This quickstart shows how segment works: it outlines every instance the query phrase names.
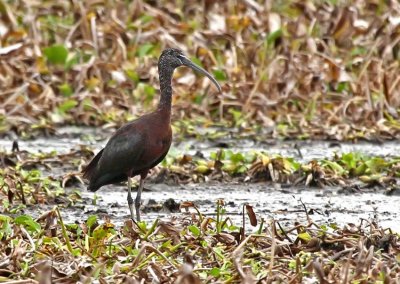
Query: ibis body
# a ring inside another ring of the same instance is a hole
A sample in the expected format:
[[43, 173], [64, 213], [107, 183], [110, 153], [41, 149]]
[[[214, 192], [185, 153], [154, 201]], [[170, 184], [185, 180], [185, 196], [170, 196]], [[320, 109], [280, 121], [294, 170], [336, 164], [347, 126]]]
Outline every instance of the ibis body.
[[88, 191], [96, 191], [104, 185], [118, 183], [124, 181], [128, 181], [128, 192], [127, 199], [132, 220], [134, 219], [133, 204], [133, 200], [131, 194], [131, 183], [130, 178], [140, 174], [140, 182], [135, 200], [135, 204], [137, 220], [140, 221], [140, 211], [141, 193], [143, 189], [145, 179], [150, 169], [154, 167], [162, 161], [167, 154], [170, 148], [172, 140], [171, 119], [171, 110], [172, 90], [171, 83], [174, 70], [180, 66], [187, 66], [207, 76], [217, 87], [220, 92], [221, 88], [218, 83], [207, 71], [191, 62], [180, 50], [169, 48], [163, 51], [159, 59], [158, 66], [161, 93], [160, 100], [158, 107], [155, 111], [144, 115], [124, 125], [115, 132], [109, 140], [105, 147], [93, 158], [83, 171], [83, 177], [89, 181]]

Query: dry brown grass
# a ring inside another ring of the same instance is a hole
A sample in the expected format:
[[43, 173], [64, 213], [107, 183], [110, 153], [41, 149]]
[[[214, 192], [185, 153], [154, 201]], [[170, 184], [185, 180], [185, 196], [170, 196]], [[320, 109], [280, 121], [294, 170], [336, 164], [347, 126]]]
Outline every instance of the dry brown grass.
[[[61, 124], [100, 125], [108, 122], [119, 124], [153, 107], [158, 99], [152, 88], [158, 89], [156, 60], [162, 49], [168, 46], [179, 47], [192, 57], [198, 58], [205, 68], [215, 71], [223, 86], [223, 94], [217, 94], [206, 81], [182, 70], [177, 74], [175, 82], [175, 118], [188, 118], [205, 117], [206, 121], [225, 121], [231, 126], [272, 128], [272, 136], [348, 139], [393, 139], [399, 136], [400, 125], [398, 121], [400, 102], [399, 52], [400, 6], [397, 1], [339, 1], [334, 5], [327, 1], [273, 1], [263, 4], [250, 0], [217, 2], [207, 1], [185, 1], [173, 3], [166, 1], [84, 1], [2, 1], [0, 64], [0, 101], [1, 129], [3, 133], [11, 129], [23, 133], [33, 128], [51, 130], [52, 126]], [[67, 64], [51, 64], [43, 51], [54, 44], [58, 44], [68, 49]]]

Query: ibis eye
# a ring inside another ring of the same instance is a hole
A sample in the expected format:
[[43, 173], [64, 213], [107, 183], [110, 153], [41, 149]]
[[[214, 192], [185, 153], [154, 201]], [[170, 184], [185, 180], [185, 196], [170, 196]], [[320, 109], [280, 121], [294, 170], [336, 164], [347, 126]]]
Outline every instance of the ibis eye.
[[181, 64], [182, 65], [184, 65], [184, 63], [187, 59], [188, 60], [184, 55], [178, 54], [177, 57]]

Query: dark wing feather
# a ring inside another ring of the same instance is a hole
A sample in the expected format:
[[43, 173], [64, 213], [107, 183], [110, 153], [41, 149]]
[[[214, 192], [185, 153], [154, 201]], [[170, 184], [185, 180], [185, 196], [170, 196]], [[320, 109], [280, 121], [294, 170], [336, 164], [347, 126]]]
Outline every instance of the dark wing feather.
[[97, 154], [86, 167], [82, 170], [83, 178], [89, 180], [91, 180], [93, 174], [98, 162], [101, 157], [104, 150], [103, 148], [101, 151], [97, 153]]
[[88, 190], [95, 191], [104, 185], [121, 181], [127, 178], [126, 173], [131, 170], [140, 169], [142, 165], [137, 164], [143, 152], [145, 145], [145, 136], [143, 131], [136, 131], [136, 124], [132, 123], [123, 126], [112, 136], [103, 150], [97, 154], [93, 161], [89, 163], [87, 171], [85, 168], [86, 176], [90, 179], [90, 183], [88, 187]]

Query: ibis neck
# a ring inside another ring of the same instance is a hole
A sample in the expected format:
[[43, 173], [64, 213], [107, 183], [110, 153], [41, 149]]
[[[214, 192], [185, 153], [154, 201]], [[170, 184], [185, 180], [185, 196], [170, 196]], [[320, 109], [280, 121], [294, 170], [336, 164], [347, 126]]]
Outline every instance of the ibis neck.
[[172, 98], [172, 88], [171, 84], [173, 73], [173, 69], [168, 68], [167, 70], [163, 70], [159, 72], [160, 89], [161, 95], [159, 104], [158, 108], [161, 109], [166, 109], [171, 110]]

